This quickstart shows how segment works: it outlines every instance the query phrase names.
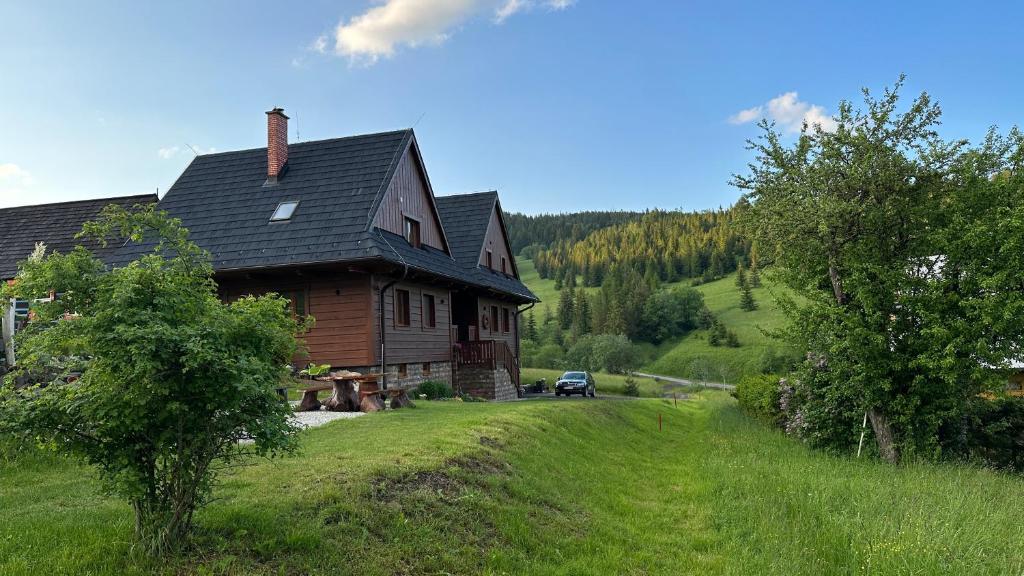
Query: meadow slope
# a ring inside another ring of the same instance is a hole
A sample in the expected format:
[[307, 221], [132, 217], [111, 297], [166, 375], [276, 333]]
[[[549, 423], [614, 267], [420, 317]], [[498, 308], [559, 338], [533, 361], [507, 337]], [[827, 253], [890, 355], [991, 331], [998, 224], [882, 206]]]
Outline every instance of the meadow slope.
[[1019, 574], [1024, 572], [1022, 478], [966, 467], [912, 464], [899, 467], [820, 454], [745, 417], [726, 394], [708, 391], [676, 406], [661, 400], [575, 400], [496, 403], [421, 402], [418, 408], [340, 421], [307, 433], [302, 455], [231, 471], [210, 506], [198, 514], [195, 545], [178, 557], [159, 562], [130, 556], [131, 513], [126, 503], [104, 496], [86, 467], [42, 456], [0, 465], [0, 573], [11, 576], [35, 574], [561, 574]]

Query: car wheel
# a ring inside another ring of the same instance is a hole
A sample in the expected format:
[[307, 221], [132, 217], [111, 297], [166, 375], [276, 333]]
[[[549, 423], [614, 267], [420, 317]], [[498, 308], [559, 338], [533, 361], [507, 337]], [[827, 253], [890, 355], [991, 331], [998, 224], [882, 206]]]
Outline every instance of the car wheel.
[[592, 398], [596, 397], [596, 389], [593, 389], [589, 394], [590, 397]]
[[560, 397], [561, 396], [561, 392], [556, 391], [555, 394], [556, 397]]

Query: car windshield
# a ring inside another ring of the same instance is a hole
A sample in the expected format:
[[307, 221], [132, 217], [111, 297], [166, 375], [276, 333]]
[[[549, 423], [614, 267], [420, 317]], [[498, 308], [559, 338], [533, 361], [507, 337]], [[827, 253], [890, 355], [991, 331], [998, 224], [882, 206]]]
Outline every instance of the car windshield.
[[565, 372], [562, 377], [563, 380], [585, 380], [585, 373], [581, 372]]

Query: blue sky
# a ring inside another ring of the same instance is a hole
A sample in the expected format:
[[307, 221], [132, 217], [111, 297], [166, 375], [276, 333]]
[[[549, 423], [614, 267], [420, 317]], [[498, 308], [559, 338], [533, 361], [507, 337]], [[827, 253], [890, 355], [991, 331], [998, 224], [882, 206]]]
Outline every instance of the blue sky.
[[841, 98], [858, 98], [860, 86], [881, 89], [906, 72], [908, 96], [927, 89], [945, 108], [943, 135], [977, 140], [992, 123], [1005, 129], [1022, 121], [1024, 48], [1019, 31], [1024, 9], [1016, 5], [921, 2], [682, 2], [570, 0], [364, 0], [341, 2], [178, 2], [174, 3], [0, 2], [0, 207], [167, 190], [192, 157], [190, 149], [224, 151], [265, 145], [265, 110], [281, 105], [292, 118], [292, 139], [310, 140], [415, 126], [436, 194], [499, 189], [505, 210], [540, 212], [592, 209], [709, 208], [731, 204], [739, 194], [727, 181], [750, 160], [743, 141], [757, 133], [746, 117], [773, 116], [785, 127], [806, 117], [826, 120]]

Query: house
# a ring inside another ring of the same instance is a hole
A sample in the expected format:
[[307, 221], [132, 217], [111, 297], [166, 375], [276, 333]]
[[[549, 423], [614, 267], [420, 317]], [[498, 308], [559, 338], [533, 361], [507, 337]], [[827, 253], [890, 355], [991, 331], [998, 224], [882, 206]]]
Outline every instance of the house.
[[[509, 246], [496, 192], [440, 199], [435, 196], [412, 129], [301, 143], [288, 143], [288, 118], [279, 107], [267, 113], [268, 147], [196, 156], [160, 201], [159, 208], [180, 219], [194, 241], [210, 253], [220, 294], [226, 300], [273, 291], [287, 297], [295, 314], [314, 316], [316, 323], [305, 337], [309, 361], [362, 372], [382, 373], [383, 386], [413, 386], [428, 379], [448, 382], [477, 396], [493, 399], [514, 398], [519, 380], [518, 348], [520, 311], [538, 300], [520, 280]], [[106, 258], [112, 266], [123, 265], [147, 250], [144, 245], [127, 245]]]
[[[95, 243], [74, 239], [85, 222], [96, 218], [107, 205], [114, 204], [129, 208], [136, 205], [158, 202], [155, 194], [141, 195], [0, 209], [0, 281], [6, 282], [16, 277], [18, 264], [32, 254], [38, 244], [43, 244], [48, 252], [70, 252], [76, 245], [84, 244], [101, 258], [109, 258], [114, 254], [116, 247], [102, 247]], [[14, 363], [13, 333], [26, 318], [29, 302], [15, 302], [9, 306], [0, 308], [0, 331], [3, 343], [3, 358], [0, 362], [0, 367]]]

